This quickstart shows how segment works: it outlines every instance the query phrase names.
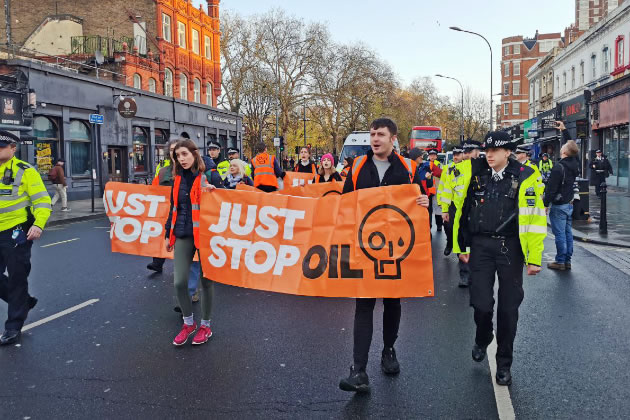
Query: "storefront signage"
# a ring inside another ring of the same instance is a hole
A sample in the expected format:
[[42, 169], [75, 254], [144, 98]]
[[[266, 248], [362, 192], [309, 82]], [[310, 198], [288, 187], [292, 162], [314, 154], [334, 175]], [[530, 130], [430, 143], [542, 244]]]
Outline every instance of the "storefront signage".
[[22, 95], [18, 93], [5, 92], [1, 92], [0, 95], [1, 100], [0, 105], [0, 120], [2, 124], [19, 125], [23, 125], [22, 106]]
[[236, 119], [224, 117], [218, 115], [208, 114], [208, 120], [210, 121], [219, 122], [231, 125], [236, 125]]
[[118, 111], [120, 115], [124, 118], [133, 118], [136, 114], [138, 109], [135, 100], [132, 98], [125, 98], [121, 99], [118, 105]]
[[89, 120], [91, 124], [103, 124], [104, 122], [104, 116], [100, 114], [90, 114], [89, 116]]
[[51, 144], [47, 142], [38, 142], [36, 149], [36, 161], [39, 174], [47, 174], [52, 167], [52, 151]]
[[562, 105], [563, 119], [566, 122], [576, 121], [579, 120], [586, 119], [586, 104], [583, 96], [578, 97], [563, 103]]

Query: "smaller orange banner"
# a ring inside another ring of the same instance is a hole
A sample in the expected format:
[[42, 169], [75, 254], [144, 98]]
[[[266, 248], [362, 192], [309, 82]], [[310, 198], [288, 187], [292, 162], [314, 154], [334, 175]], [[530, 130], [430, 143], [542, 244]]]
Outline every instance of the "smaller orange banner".
[[311, 173], [306, 173], [287, 171], [285, 176], [283, 180], [285, 188], [291, 187], [295, 187], [313, 183], [315, 176]]

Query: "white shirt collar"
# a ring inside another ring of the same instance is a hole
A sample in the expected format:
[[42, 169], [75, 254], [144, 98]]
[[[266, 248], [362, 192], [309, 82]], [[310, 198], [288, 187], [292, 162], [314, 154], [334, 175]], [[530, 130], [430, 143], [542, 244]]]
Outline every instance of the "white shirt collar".
[[503, 168], [498, 171], [494, 171], [496, 170], [492, 169], [492, 175], [493, 177], [498, 174], [501, 180], [502, 178], [503, 180], [503, 175], [506, 168], [507, 168], [507, 163]]

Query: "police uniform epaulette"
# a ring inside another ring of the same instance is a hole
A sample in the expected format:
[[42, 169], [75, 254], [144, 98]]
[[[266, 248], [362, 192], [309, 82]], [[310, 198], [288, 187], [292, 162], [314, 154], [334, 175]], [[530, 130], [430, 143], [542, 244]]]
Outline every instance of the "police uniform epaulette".
[[27, 163], [23, 162], [20, 162], [16, 165], [21, 169], [25, 170], [31, 168], [33, 167]]

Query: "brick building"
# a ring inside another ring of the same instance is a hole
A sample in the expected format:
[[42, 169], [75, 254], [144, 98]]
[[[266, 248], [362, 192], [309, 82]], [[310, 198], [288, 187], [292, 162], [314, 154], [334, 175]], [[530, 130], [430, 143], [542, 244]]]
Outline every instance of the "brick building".
[[575, 19], [577, 28], [581, 31], [585, 31], [603, 19], [619, 5], [623, 1], [615, 0], [575, 0]]
[[558, 33], [540, 34], [536, 32], [535, 37], [528, 39], [518, 35], [502, 39], [502, 58], [501, 65], [502, 85], [501, 108], [497, 125], [504, 128], [518, 124], [528, 119], [529, 85], [527, 74], [537, 61], [555, 47], [564, 47], [564, 38]]
[[[221, 90], [220, 55], [219, 0], [207, 0], [208, 14], [201, 8], [196, 8], [188, 0], [108, 0], [105, 7], [104, 2], [93, 0], [40, 0], [36, 2], [15, 1], [10, 4], [11, 40], [14, 52], [47, 61], [57, 60], [61, 56], [72, 60], [74, 64], [65, 61], [65, 66], [73, 66], [81, 73], [95, 75], [96, 70], [88, 65], [101, 68], [99, 77], [112, 79], [132, 87], [214, 107]], [[0, 31], [5, 32], [4, 7], [0, 12]]]

